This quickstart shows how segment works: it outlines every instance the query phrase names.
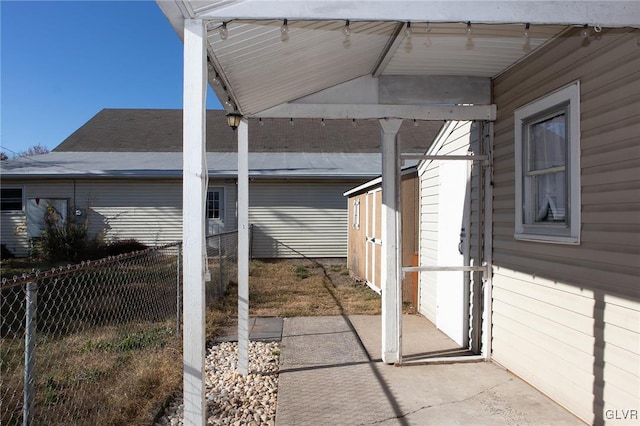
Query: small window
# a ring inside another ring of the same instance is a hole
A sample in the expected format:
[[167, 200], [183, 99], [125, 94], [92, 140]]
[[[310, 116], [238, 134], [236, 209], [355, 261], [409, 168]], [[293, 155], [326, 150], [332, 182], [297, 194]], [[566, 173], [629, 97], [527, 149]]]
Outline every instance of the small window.
[[23, 193], [22, 188], [2, 188], [0, 191], [0, 203], [1, 211], [23, 211]]
[[224, 205], [223, 202], [223, 189], [216, 189], [214, 190], [210, 190], [207, 192], [206, 209], [207, 219], [223, 219], [224, 215], [223, 210]]
[[353, 201], [353, 228], [357, 230], [360, 229], [360, 201], [361, 200], [357, 199]]
[[564, 243], [579, 243], [580, 225], [580, 135], [579, 84], [575, 83], [523, 107], [515, 111], [516, 215], [515, 239]]

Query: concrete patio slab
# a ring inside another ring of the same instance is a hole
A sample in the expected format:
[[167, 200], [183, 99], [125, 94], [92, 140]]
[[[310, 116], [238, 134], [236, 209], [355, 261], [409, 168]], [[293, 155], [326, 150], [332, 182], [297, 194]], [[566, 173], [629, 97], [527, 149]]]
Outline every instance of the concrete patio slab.
[[[249, 317], [249, 339], [252, 341], [280, 341], [282, 337], [283, 323], [283, 319], [276, 317]], [[237, 319], [232, 324], [222, 330], [220, 334], [215, 340], [217, 342], [234, 342], [238, 340], [237, 333]]]
[[[423, 365], [398, 367], [375, 361], [379, 356], [380, 316], [375, 316], [337, 317], [310, 317], [285, 319], [281, 347], [281, 364], [276, 425], [366, 425], [370, 424], [391, 425], [540, 425], [580, 425], [580, 421], [527, 384], [495, 364], [487, 362], [437, 365]], [[409, 324], [421, 324], [422, 318], [404, 320], [407, 331], [404, 335], [406, 351], [433, 352], [423, 340], [424, 335], [420, 328], [409, 331]]]

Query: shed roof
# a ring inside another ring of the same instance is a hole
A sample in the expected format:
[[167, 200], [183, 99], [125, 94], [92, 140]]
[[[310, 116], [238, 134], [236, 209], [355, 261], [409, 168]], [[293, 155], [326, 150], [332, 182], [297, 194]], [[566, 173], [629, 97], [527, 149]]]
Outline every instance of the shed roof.
[[[61, 152], [182, 152], [182, 110], [150, 109], [103, 109], [52, 151]], [[262, 125], [257, 119], [249, 120], [249, 148], [250, 152], [275, 153], [293, 152], [302, 153], [380, 153], [380, 124], [375, 120], [357, 120], [354, 125], [353, 120], [327, 120], [322, 126], [322, 121], [317, 119], [295, 119], [292, 126], [289, 119], [263, 119]], [[207, 152], [237, 152], [237, 137], [227, 124], [224, 110], [207, 110]], [[418, 153], [425, 152], [444, 122], [420, 122], [417, 127], [409, 121], [404, 123], [400, 131], [400, 138], [403, 152]]]

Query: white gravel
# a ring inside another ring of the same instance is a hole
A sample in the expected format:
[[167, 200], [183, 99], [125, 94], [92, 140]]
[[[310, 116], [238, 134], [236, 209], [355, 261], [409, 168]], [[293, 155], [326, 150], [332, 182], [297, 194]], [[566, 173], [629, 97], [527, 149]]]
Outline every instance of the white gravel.
[[[249, 342], [249, 374], [245, 377], [238, 374], [236, 369], [238, 346], [236, 342], [223, 342], [210, 348], [205, 361], [207, 413], [207, 425], [248, 425], [253, 426], [264, 425], [275, 426], [278, 375], [279, 367], [279, 344], [275, 342]], [[177, 398], [167, 409], [155, 426], [183, 426], [183, 398]]]

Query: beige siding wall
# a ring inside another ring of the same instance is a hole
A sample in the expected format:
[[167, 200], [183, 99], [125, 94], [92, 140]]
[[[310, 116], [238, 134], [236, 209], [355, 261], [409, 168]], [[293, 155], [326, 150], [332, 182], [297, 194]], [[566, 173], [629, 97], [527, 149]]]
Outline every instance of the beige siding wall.
[[[604, 410], [637, 409], [640, 398], [640, 266], [640, 50], [637, 44], [640, 31], [604, 29], [599, 39], [592, 38], [585, 44], [576, 31], [562, 37], [494, 81], [494, 97], [499, 110], [495, 128], [494, 159], [494, 223], [493, 358], [532, 384], [590, 424], [607, 420]], [[577, 80], [581, 83], [581, 215], [582, 221], [581, 244], [577, 246], [519, 241], [514, 240], [514, 109]]]
[[341, 195], [358, 183], [352, 182], [292, 182], [251, 182], [250, 187], [249, 202], [250, 206], [249, 221], [253, 226], [252, 256], [260, 258], [293, 257], [305, 256], [314, 258], [329, 257], [347, 257], [347, 198]]

